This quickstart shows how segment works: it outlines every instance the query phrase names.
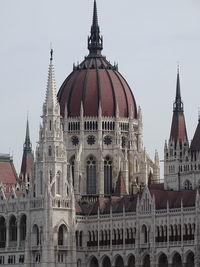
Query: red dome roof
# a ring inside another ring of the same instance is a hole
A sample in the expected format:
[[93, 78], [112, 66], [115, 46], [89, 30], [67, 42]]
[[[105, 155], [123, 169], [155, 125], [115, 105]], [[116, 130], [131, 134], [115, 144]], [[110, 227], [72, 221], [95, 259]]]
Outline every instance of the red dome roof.
[[93, 20], [91, 30], [91, 34], [88, 40], [88, 48], [90, 52], [88, 57], [79, 65], [78, 65], [64, 82], [59, 91], [58, 95], [58, 99], [60, 103], [61, 114], [64, 118], [65, 108], [67, 104], [68, 116], [72, 117], [80, 116], [81, 103], [83, 102], [84, 116], [98, 116], [99, 103], [101, 102], [102, 116], [116, 116], [116, 109], [118, 108], [120, 117], [129, 117], [132, 108], [134, 118], [137, 118], [137, 110], [135, 100], [128, 84], [118, 71], [116, 66], [112, 66], [101, 54], [101, 50], [103, 49], [103, 39], [100, 35], [100, 31], [98, 23], [96, 0], [94, 3]]
[[83, 104], [84, 116], [98, 116], [99, 103], [101, 102], [102, 116], [116, 116], [116, 108], [118, 104], [119, 117], [129, 117], [132, 108], [135, 119], [137, 116], [137, 110], [135, 100], [130, 88], [126, 81], [118, 71], [116, 66], [112, 66], [103, 56], [93, 57], [88, 56], [81, 64], [74, 68], [74, 70], [64, 82], [59, 91], [58, 95], [58, 99], [60, 103], [61, 111], [61, 115], [64, 116], [65, 106], [67, 104], [68, 114], [69, 117], [80, 116], [81, 101]]

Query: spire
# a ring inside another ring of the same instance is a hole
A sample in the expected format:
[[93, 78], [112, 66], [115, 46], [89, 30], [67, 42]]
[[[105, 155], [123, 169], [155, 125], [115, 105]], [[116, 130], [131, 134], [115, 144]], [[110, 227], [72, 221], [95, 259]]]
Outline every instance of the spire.
[[94, 0], [93, 16], [93, 20], [91, 28], [91, 34], [89, 38], [88, 36], [88, 48], [90, 52], [90, 55], [95, 56], [99, 56], [101, 55], [101, 51], [103, 48], [103, 38], [104, 37], [100, 36], [100, 29], [98, 24], [98, 20], [97, 7], [96, 0]]
[[121, 170], [120, 171], [118, 177], [118, 179], [116, 183], [115, 194], [116, 195], [122, 196], [123, 195], [127, 195], [127, 192], [124, 178], [123, 178]]
[[176, 96], [174, 104], [174, 111], [177, 112], [183, 112], [183, 103], [181, 99], [180, 83], [179, 71], [179, 67], [178, 65], [177, 72], [177, 77], [176, 92]]
[[30, 140], [29, 127], [29, 122], [27, 117], [26, 132], [26, 133], [24, 145], [24, 151], [31, 152], [32, 150], [32, 145]]
[[175, 103], [174, 101], [173, 110], [173, 115], [171, 128], [170, 139], [176, 142], [179, 141], [188, 141], [187, 134], [185, 119], [184, 114], [183, 103], [181, 98], [180, 83], [179, 71], [179, 67], [178, 66], [177, 73], [176, 94]]
[[46, 94], [46, 99], [45, 103], [47, 108], [53, 109], [53, 107], [57, 104], [56, 89], [55, 80], [55, 76], [53, 62], [53, 49], [51, 49], [50, 54], [50, 61], [48, 74], [48, 78]]

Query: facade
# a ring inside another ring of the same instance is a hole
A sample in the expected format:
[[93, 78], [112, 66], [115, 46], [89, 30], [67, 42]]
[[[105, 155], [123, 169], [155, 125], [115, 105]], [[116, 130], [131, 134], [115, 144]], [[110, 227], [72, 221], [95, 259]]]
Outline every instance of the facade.
[[89, 54], [81, 64], [74, 65], [72, 73], [65, 79], [57, 95], [56, 90], [52, 49], [50, 60], [46, 93], [42, 111], [42, 121], [39, 131], [39, 139], [35, 155], [33, 155], [29, 132], [28, 120], [20, 175], [17, 175], [11, 158], [7, 155], [0, 155], [0, 265], [9, 266], [46, 267], [158, 267], [200, 267], [200, 198], [199, 194], [200, 176], [200, 123], [190, 145], [188, 140], [182, 99], [181, 98], [179, 70], [177, 76], [176, 98], [174, 104], [170, 138], [164, 149], [164, 184], [160, 183], [160, 173], [158, 152], [153, 160], [149, 157], [143, 146], [143, 126], [141, 109], [137, 105], [132, 92], [127, 82], [120, 73], [117, 65], [113, 65], [101, 54], [103, 43], [98, 22], [96, 2], [95, 0], [91, 33], [88, 39]]

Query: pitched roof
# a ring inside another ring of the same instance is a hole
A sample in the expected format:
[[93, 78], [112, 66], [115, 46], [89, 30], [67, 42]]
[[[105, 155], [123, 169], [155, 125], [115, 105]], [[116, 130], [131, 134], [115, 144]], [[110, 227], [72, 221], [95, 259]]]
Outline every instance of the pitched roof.
[[8, 186], [10, 186], [17, 183], [17, 174], [15, 168], [13, 164], [13, 162], [9, 155], [0, 155], [0, 182]]
[[199, 120], [194, 136], [191, 142], [190, 150], [193, 151], [200, 151], [200, 120]]
[[184, 113], [182, 112], [176, 112], [176, 110], [173, 114], [171, 129], [170, 136], [170, 140], [172, 140], [176, 142], [179, 141], [184, 142], [182, 141], [188, 140], [186, 126], [184, 115]]

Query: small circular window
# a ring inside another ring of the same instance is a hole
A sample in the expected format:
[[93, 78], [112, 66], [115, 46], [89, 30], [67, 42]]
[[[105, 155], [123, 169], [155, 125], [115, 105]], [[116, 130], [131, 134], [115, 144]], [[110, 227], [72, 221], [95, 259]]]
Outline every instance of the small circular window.
[[95, 144], [95, 137], [93, 135], [90, 135], [89, 137], [88, 135], [87, 142], [90, 146], [91, 145]]
[[110, 136], [105, 136], [104, 139], [104, 144], [109, 145], [112, 143], [112, 140]]
[[75, 147], [76, 146], [79, 144], [79, 138], [77, 136], [73, 136], [72, 139], [72, 143]]

